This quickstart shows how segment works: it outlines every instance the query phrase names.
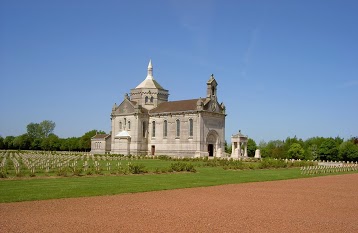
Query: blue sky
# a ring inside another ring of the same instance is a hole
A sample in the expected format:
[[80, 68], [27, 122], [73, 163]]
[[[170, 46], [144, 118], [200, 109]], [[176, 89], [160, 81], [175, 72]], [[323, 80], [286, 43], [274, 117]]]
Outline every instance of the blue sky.
[[226, 139], [230, 142], [230, 136], [240, 130], [258, 142], [296, 136], [305, 139], [316, 136], [331, 137], [340, 136], [346, 138], [358, 135], [358, 1], [309, 0], [275, 1], [184, 0], [120, 1], [75, 1], [1, 0], [0, 5], [0, 78], [1, 82], [0, 101], [0, 135], [4, 137], [10, 135], [16, 136], [26, 132], [26, 124], [50, 119], [56, 123], [55, 133], [61, 137], [80, 136], [92, 129], [110, 131], [110, 114], [113, 104], [122, 102], [124, 94], [134, 88], [145, 78], [148, 61], [152, 58], [154, 69], [154, 77], [162, 86], [170, 91], [170, 100], [177, 100], [204, 97], [206, 93], [206, 82], [213, 72], [218, 82], [218, 99], [227, 106]]

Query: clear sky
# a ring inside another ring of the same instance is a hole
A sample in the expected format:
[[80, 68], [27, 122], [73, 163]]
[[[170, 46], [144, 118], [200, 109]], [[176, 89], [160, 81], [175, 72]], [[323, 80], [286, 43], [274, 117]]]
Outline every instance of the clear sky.
[[227, 106], [226, 139], [230, 142], [230, 136], [240, 130], [258, 142], [296, 136], [305, 139], [316, 136], [349, 138], [358, 134], [358, 1], [340, 0], [272, 0], [268, 1], [190, 0], [153, 0], [149, 1], [131, 0], [125, 1], [57, 0], [0, 0], [0, 135], [4, 137], [10, 135], [17, 136], [26, 132], [26, 124], [50, 119], [56, 123], [55, 133], [61, 137], [80, 136], [92, 129], [110, 131], [110, 115], [113, 104], [122, 102], [125, 93], [136, 87], [146, 76], [148, 61], [152, 58], [155, 79], [170, 92], [170, 100], [179, 100], [206, 97], [206, 82], [213, 72], [218, 83], [218, 99]]

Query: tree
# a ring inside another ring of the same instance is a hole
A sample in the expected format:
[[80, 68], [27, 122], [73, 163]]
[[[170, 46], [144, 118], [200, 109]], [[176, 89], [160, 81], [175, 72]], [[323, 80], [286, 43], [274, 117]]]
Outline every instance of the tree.
[[41, 131], [40, 124], [36, 123], [29, 123], [27, 126], [27, 133], [30, 138], [34, 139], [41, 138]]
[[321, 145], [326, 139], [327, 138], [319, 137], [314, 137], [307, 139], [304, 143], [305, 155], [305, 159], [314, 160], [318, 158], [319, 158], [319, 149]]
[[232, 145], [227, 143], [226, 139], [225, 141], [225, 146], [224, 144], [225, 148], [225, 153], [231, 154], [232, 152]]
[[250, 157], [254, 157], [256, 149], [257, 149], [257, 147], [256, 143], [253, 139], [249, 138], [248, 140], [247, 147], [248, 156]]
[[303, 159], [304, 157], [304, 150], [300, 144], [298, 143], [293, 143], [290, 147], [290, 149], [288, 151], [288, 155], [289, 157], [287, 158], [298, 159]]
[[4, 140], [4, 138], [0, 136], [0, 149], [2, 149], [0, 150], [5, 149]]
[[41, 145], [41, 146], [43, 150], [54, 151], [58, 150], [60, 147], [60, 143], [59, 145], [60, 140], [58, 136], [54, 134], [50, 134], [50, 135], [42, 140]]
[[342, 159], [337, 156], [339, 155], [338, 152], [339, 152], [336, 140], [332, 138], [327, 138], [321, 145], [319, 148], [319, 158], [322, 160], [332, 160], [336, 161]]
[[36, 138], [32, 140], [31, 144], [30, 149], [35, 150], [40, 150], [41, 148], [41, 144], [43, 139], [40, 138]]
[[346, 141], [341, 144], [339, 148], [339, 157], [343, 159], [345, 161], [358, 161], [358, 145], [354, 144], [353, 141]]
[[82, 150], [87, 151], [91, 149], [91, 138], [97, 134], [103, 134], [106, 132], [102, 131], [92, 130], [87, 132], [82, 136], [81, 137], [79, 143], [81, 151]]
[[46, 138], [51, 134], [52, 134], [54, 130], [56, 125], [55, 122], [47, 120], [45, 120], [39, 123], [31, 123], [27, 125], [27, 133], [31, 139], [41, 139]]
[[31, 144], [31, 140], [27, 133], [23, 134], [14, 138], [13, 143], [13, 147], [17, 149], [26, 150], [28, 150], [30, 148]]
[[69, 138], [63, 139], [59, 142], [61, 143], [60, 148], [60, 150], [65, 151], [78, 151], [80, 150], [79, 143], [80, 138], [76, 137], [73, 137]]
[[288, 153], [289, 150], [294, 143], [296, 143], [300, 144], [303, 148], [304, 144], [304, 143], [302, 139], [298, 139], [295, 135], [293, 138], [289, 137], [288, 136], [284, 142], [284, 153], [286, 158], [290, 158], [290, 155]]
[[6, 138], [5, 136], [4, 143], [4, 148], [7, 149], [15, 149], [14, 144], [13, 146], [13, 142], [15, 138], [14, 136], [7, 136]]
[[39, 125], [41, 132], [41, 136], [42, 138], [46, 138], [51, 134], [52, 134], [54, 130], [56, 125], [55, 122], [47, 120], [43, 120], [45, 121], [42, 121]]
[[264, 152], [268, 154], [264, 157], [281, 158], [285, 158], [284, 142], [280, 140], [275, 140], [268, 142], [266, 147]]

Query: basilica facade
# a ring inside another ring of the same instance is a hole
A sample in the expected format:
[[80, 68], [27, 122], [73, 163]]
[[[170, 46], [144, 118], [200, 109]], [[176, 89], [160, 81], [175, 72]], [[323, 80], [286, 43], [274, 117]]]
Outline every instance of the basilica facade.
[[[111, 117], [111, 133], [107, 135], [99, 134], [95, 135], [91, 141], [91, 153], [99, 154], [108, 153], [130, 155], [165, 155], [174, 156], [197, 157], [209, 156], [210, 157], [222, 157], [224, 153], [225, 133], [225, 108], [224, 104], [218, 102], [217, 93], [217, 86], [219, 85], [212, 74], [206, 84], [206, 97], [202, 98], [174, 101], [168, 101], [169, 91], [165, 89], [154, 79], [153, 72], [153, 67], [150, 60], [148, 67], [146, 78], [135, 88], [130, 90], [130, 94], [125, 94], [123, 100], [119, 105], [115, 104], [112, 108]], [[203, 84], [203, 93], [205, 87]]]

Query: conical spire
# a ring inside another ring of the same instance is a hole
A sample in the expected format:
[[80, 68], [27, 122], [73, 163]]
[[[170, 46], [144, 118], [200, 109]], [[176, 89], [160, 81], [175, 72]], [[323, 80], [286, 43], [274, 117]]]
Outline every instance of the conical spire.
[[153, 69], [152, 62], [150, 59], [148, 66], [146, 79], [135, 88], [148, 88], [165, 89], [159, 85], [160, 84], [156, 82], [153, 76]]
[[153, 68], [151, 60], [151, 58], [148, 65], [148, 70], [146, 79], [153, 79]]

